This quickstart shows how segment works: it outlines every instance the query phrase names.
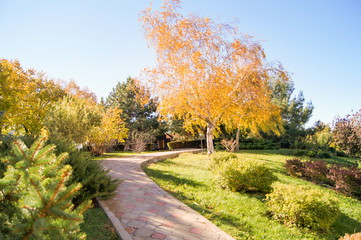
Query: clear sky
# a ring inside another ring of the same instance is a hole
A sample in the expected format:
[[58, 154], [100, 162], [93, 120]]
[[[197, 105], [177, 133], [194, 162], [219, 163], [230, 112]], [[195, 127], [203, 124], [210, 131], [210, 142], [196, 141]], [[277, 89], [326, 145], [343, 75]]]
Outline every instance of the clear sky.
[[[98, 98], [107, 96], [119, 81], [125, 81], [128, 76], [136, 77], [144, 67], [153, 65], [155, 58], [153, 51], [147, 48], [147, 43], [143, 36], [141, 25], [138, 20], [140, 12], [150, 4], [151, 0], [31, 0], [0, 0], [0, 58], [18, 59], [24, 68], [32, 68], [46, 73], [48, 77], [68, 81], [72, 79], [80, 86], [87, 87], [97, 94]], [[301, 1], [279, 0], [183, 0], [183, 11], [197, 13], [201, 16], [213, 18], [217, 22], [227, 23], [237, 19], [239, 28], [242, 32], [255, 36], [257, 40], [261, 41], [269, 61], [280, 61], [286, 69], [293, 74], [292, 78], [295, 83], [296, 93], [302, 90], [307, 101], [311, 100], [315, 108], [308, 127], [318, 120], [329, 123], [338, 115], [342, 116], [361, 109], [361, 0], [305, 0]], [[155, 7], [160, 6], [161, 0], [153, 0]]]

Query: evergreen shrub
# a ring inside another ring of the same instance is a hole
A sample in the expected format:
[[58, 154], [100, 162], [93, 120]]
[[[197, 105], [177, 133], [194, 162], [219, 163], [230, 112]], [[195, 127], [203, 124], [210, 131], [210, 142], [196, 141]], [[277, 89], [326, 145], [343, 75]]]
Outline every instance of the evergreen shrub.
[[58, 141], [53, 140], [57, 147], [57, 153], [68, 152], [69, 156], [63, 163], [72, 165], [73, 173], [70, 179], [69, 184], [77, 183], [81, 183], [83, 187], [82, 187], [77, 195], [73, 200], [74, 205], [78, 205], [83, 202], [95, 198], [108, 199], [115, 195], [115, 191], [120, 184], [120, 180], [114, 179], [108, 174], [109, 170], [106, 170], [100, 165], [101, 161], [95, 161], [90, 159], [91, 157], [89, 152], [80, 151], [73, 145], [66, 142]]
[[275, 219], [288, 226], [306, 227], [314, 230], [323, 231], [328, 231], [330, 227], [336, 220], [340, 212], [338, 200], [326, 192], [308, 186], [300, 185], [275, 183], [273, 186], [273, 192], [269, 194], [266, 197], [268, 209], [273, 217]]

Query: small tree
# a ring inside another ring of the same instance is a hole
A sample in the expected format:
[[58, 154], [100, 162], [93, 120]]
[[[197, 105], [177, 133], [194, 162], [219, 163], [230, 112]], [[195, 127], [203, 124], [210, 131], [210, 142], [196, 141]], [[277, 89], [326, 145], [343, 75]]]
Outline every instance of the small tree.
[[120, 118], [121, 110], [119, 109], [108, 109], [101, 113], [102, 118], [100, 126], [94, 128], [88, 140], [89, 140], [88, 144], [90, 148], [91, 153], [96, 156], [101, 155], [118, 142], [124, 142], [124, 139], [127, 135], [128, 128], [126, 130], [124, 121]]
[[281, 111], [282, 123], [284, 131], [280, 136], [266, 136], [274, 138], [282, 142], [283, 147], [291, 147], [297, 139], [302, 138], [306, 136], [305, 124], [308, 122], [312, 115], [313, 109], [313, 105], [311, 101], [305, 104], [305, 99], [302, 91], [296, 96], [292, 98], [293, 93], [295, 88], [292, 81], [285, 82], [281, 81], [277, 78], [273, 78], [271, 82], [271, 98], [275, 105], [279, 107]]
[[4, 161], [7, 165], [7, 170], [4, 176], [0, 181], [0, 206], [6, 208], [0, 208], [0, 215], [2, 222], [0, 237], [2, 239], [50, 239], [56, 236], [56, 239], [67, 239], [71, 238], [80, 239], [85, 239], [85, 234], [81, 233], [79, 225], [82, 221], [82, 213], [90, 206], [90, 202], [85, 203], [73, 210], [72, 199], [82, 186], [80, 184], [66, 185], [68, 180], [71, 176], [72, 170], [69, 165], [64, 166], [60, 163], [67, 157], [66, 153], [56, 156], [54, 155], [55, 145], [44, 146], [46, 138], [41, 136], [29, 149], [21, 140], [15, 140], [12, 147], [11, 156], [5, 157]]
[[360, 110], [354, 114], [348, 115], [344, 118], [337, 117], [334, 121], [332, 135], [333, 133], [333, 140], [336, 146], [341, 150], [352, 156], [355, 156], [361, 153], [361, 110]]

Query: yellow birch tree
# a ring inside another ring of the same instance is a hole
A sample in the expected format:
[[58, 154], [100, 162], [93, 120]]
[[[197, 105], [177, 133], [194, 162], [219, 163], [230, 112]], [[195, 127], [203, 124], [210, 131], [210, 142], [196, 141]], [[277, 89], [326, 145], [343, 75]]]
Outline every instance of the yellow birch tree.
[[164, 0], [161, 10], [153, 11], [151, 6], [144, 10], [140, 19], [143, 25], [145, 36], [151, 46], [156, 52], [157, 62], [154, 68], [147, 68], [138, 79], [139, 84], [143, 85], [152, 90], [153, 94], [159, 98], [160, 102], [158, 110], [163, 117], [183, 118], [187, 122], [207, 127], [207, 144], [208, 154], [214, 153], [213, 140], [214, 132], [221, 123], [227, 123], [229, 127], [236, 128], [240, 126], [254, 128], [264, 126], [270, 126], [269, 121], [280, 122], [279, 111], [271, 102], [269, 83], [270, 76], [275, 74], [286, 80], [288, 76], [281, 66], [273, 66], [266, 63], [265, 56], [262, 46], [250, 36], [240, 33], [235, 24], [217, 24], [210, 19], [192, 14], [184, 16], [177, 11], [181, 8], [179, 0]]

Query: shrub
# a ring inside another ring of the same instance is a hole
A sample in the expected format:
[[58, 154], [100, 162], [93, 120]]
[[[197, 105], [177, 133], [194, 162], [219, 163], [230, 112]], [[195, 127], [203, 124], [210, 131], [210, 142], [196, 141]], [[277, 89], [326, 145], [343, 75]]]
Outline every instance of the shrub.
[[214, 173], [219, 166], [228, 161], [232, 159], [238, 159], [237, 155], [233, 153], [219, 152], [217, 152], [212, 154], [209, 160], [209, 169]]
[[336, 191], [340, 192], [347, 195], [352, 195], [352, 193], [361, 193], [361, 170], [356, 167], [348, 167], [337, 165], [333, 165], [329, 170], [327, 177], [331, 183], [334, 187]]
[[135, 152], [139, 153], [145, 150], [146, 150], [147, 146], [153, 142], [155, 138], [151, 132], [150, 132], [134, 130], [128, 134], [128, 138], [126, 141], [126, 145], [125, 149], [131, 148], [130, 149], [134, 152]]
[[266, 198], [268, 208], [274, 219], [278, 220], [286, 225], [291, 226], [307, 227], [315, 230], [328, 231], [330, 226], [335, 222], [340, 212], [338, 204], [338, 200], [327, 193], [318, 189], [313, 189], [309, 186], [303, 186], [291, 184], [284, 184], [278, 183], [273, 185], [274, 189], [272, 193], [268, 194]]
[[331, 156], [332, 155], [328, 152], [319, 152], [318, 154], [317, 152], [317, 157], [322, 158], [330, 158]]
[[293, 155], [298, 156], [303, 156], [307, 154], [308, 153], [304, 150], [299, 150], [295, 151]]
[[316, 155], [316, 153], [315, 152], [311, 150], [312, 151], [308, 151], [307, 154], [308, 157], [315, 157]]
[[234, 151], [236, 147], [237, 141], [232, 138], [230, 140], [224, 139], [222, 139], [221, 144], [226, 150], [226, 151], [230, 152], [234, 152]]
[[94, 161], [90, 159], [89, 152], [78, 151], [75, 146], [67, 143], [59, 141], [54, 142], [57, 146], [57, 153], [68, 152], [69, 156], [64, 162], [72, 166], [73, 170], [73, 174], [69, 181], [69, 184], [77, 183], [80, 182], [83, 186], [80, 190], [77, 196], [73, 200], [74, 205], [78, 205], [82, 202], [95, 198], [105, 199], [109, 198], [113, 196], [120, 182], [119, 180], [115, 179], [108, 175], [109, 170], [104, 170], [104, 168], [100, 165], [100, 161]]
[[326, 161], [322, 160], [311, 160], [306, 162], [305, 162], [304, 166], [305, 166], [303, 175], [309, 180], [315, 183], [319, 183], [326, 182], [327, 180], [328, 169]]
[[225, 150], [225, 147], [219, 142], [214, 141], [214, 145], [215, 151], [221, 151]]
[[[168, 146], [170, 150], [176, 149], [187, 148], [199, 148], [201, 147], [201, 143], [200, 140], [194, 140], [192, 141], [174, 141], [167, 143]], [[203, 146], [206, 146], [206, 144], [204, 140], [202, 140], [203, 142]]]
[[231, 158], [225, 161], [219, 160], [218, 168], [214, 168], [215, 179], [218, 184], [222, 187], [228, 189], [232, 191], [249, 191], [266, 192], [270, 192], [272, 189], [271, 185], [276, 179], [271, 170], [262, 162], [256, 161], [249, 159], [245, 159]]
[[343, 157], [348, 157], [348, 156], [345, 152], [341, 151], [336, 151], [336, 156]]
[[361, 240], [361, 233], [355, 233], [351, 235], [347, 234], [343, 237], [339, 238], [339, 240]]
[[291, 176], [298, 177], [302, 177], [304, 173], [304, 167], [305, 169], [304, 163], [300, 160], [295, 158], [295, 159], [286, 160], [285, 166], [287, 173]]

